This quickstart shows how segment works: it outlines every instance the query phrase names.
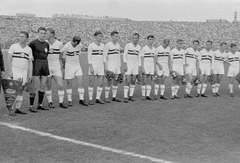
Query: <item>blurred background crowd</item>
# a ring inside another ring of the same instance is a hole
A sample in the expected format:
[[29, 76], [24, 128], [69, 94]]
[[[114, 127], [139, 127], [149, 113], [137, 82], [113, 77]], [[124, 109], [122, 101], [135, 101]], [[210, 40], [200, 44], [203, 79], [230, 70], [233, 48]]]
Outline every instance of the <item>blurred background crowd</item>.
[[30, 18], [26, 17], [8, 16], [0, 16], [0, 43], [3, 48], [9, 48], [9, 46], [17, 41], [18, 37], [19, 31], [24, 30], [30, 32], [30, 41], [36, 38], [37, 29], [41, 26], [46, 27], [53, 27], [56, 31], [56, 37], [65, 43], [71, 40], [74, 35], [79, 35], [82, 39], [82, 43], [85, 48], [93, 41], [93, 36], [94, 32], [99, 30], [104, 33], [104, 44], [110, 40], [110, 34], [113, 30], [117, 30], [120, 34], [120, 39], [119, 41], [122, 48], [124, 48], [125, 44], [131, 41], [131, 36], [134, 32], [138, 32], [140, 35], [140, 45], [145, 45], [147, 35], [152, 34], [156, 37], [155, 46], [161, 44], [164, 38], [169, 38], [171, 41], [170, 46], [173, 47], [177, 39], [183, 39], [186, 47], [190, 46], [193, 39], [196, 39], [200, 41], [200, 47], [204, 47], [205, 41], [212, 40], [214, 44], [214, 49], [218, 48], [219, 43], [223, 41], [230, 43], [234, 42], [239, 44], [240, 40], [240, 23], [220, 22], [189, 22], [167, 21], [163, 22], [159, 21], [134, 21], [126, 19], [127, 20], [97, 20], [85, 19], [62, 17], [61, 18], [57, 17], [48, 18], [34, 17]]

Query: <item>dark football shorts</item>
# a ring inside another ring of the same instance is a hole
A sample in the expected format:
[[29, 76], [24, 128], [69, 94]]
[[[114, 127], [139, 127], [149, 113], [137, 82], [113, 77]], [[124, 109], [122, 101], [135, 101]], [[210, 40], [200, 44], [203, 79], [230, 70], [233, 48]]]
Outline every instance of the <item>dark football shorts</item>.
[[48, 64], [48, 61], [46, 60], [35, 60], [33, 63], [33, 74], [31, 75], [36, 76], [46, 76], [50, 75]]

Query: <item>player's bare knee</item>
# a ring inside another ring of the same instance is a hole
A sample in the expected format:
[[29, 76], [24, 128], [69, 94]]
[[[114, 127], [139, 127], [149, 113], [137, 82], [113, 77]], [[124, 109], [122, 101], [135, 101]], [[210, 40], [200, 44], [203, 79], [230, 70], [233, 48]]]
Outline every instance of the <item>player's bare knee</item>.
[[144, 81], [142, 81], [142, 85], [146, 85], [147, 83]]
[[110, 87], [112, 83], [112, 80], [107, 80], [106, 85], [108, 87]]
[[58, 85], [58, 90], [63, 91], [61, 90], [65, 90], [64, 89], [63, 85]]
[[125, 81], [124, 85], [127, 86], [131, 85], [130, 84], [130, 81], [126, 80]]
[[39, 89], [40, 91], [44, 91], [45, 89], [45, 85], [40, 85]]
[[78, 84], [78, 88], [84, 88], [84, 85], [82, 81], [81, 80]]
[[49, 90], [51, 89], [52, 85], [48, 83], [46, 85], [46, 89]]
[[68, 80], [67, 81], [67, 89], [71, 89], [72, 87], [72, 82]]
[[137, 82], [132, 80], [130, 83], [131, 85], [135, 85], [136, 83]]
[[99, 87], [103, 87], [103, 82], [100, 82], [98, 85]]
[[118, 81], [116, 80], [114, 80], [113, 85], [116, 86], [118, 85]]

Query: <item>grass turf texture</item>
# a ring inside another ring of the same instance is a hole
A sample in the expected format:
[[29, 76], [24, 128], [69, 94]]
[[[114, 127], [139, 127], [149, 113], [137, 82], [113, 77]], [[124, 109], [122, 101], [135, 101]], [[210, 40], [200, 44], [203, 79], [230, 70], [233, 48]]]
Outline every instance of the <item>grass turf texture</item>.
[[[73, 107], [66, 110], [61, 109], [57, 107], [58, 101], [56, 84], [53, 84], [53, 98], [56, 109], [48, 111], [40, 111], [36, 114], [28, 112], [28, 97], [25, 93], [22, 109], [27, 111], [28, 115], [19, 115], [15, 117], [8, 116], [3, 95], [1, 95], [0, 102], [0, 121], [4, 122], [17, 124], [21, 126], [61, 136], [131, 152], [179, 163], [239, 163], [240, 157], [240, 131], [239, 127], [240, 121], [239, 115], [240, 111], [239, 91], [235, 84], [236, 97], [232, 98], [230, 97], [227, 83], [228, 79], [224, 76], [220, 91], [221, 97], [212, 97], [209, 85], [206, 92], [209, 98], [202, 98], [184, 99], [183, 96], [184, 91], [183, 87], [179, 90], [180, 100], [173, 100], [141, 101], [140, 85], [136, 87], [135, 97], [137, 101], [126, 104], [113, 102], [109, 104], [85, 107], [78, 104], [78, 97], [77, 90], [73, 89]], [[0, 126], [0, 162], [7, 163], [23, 163], [27, 162], [46, 163], [72, 163], [76, 162], [89, 163], [146, 163], [151, 161], [145, 160], [104, 151], [84, 146], [72, 144], [68, 142], [61, 141], [18, 130], [11, 129], [5, 126]], [[88, 83], [87, 70], [86, 53], [82, 53], [81, 62], [83, 68], [85, 89]], [[170, 80], [168, 79], [166, 90], [166, 96], [170, 97]], [[123, 97], [123, 85], [119, 85], [118, 97]], [[191, 92], [196, 94], [196, 86]], [[76, 82], [74, 82], [74, 88], [77, 88]], [[43, 104], [47, 105], [46, 98]]]

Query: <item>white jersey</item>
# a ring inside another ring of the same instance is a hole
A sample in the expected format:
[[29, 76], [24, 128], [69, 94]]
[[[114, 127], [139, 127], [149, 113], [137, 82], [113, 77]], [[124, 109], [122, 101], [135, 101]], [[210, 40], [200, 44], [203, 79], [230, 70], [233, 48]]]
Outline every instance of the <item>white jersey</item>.
[[210, 64], [211, 63], [214, 56], [214, 52], [212, 50], [208, 51], [205, 49], [204, 49], [200, 51], [199, 60], [202, 62], [200, 63], [206, 64]]
[[235, 68], [239, 68], [240, 54], [240, 52], [236, 52], [234, 55], [232, 52], [228, 52], [227, 54], [226, 52], [226, 57], [225, 57], [228, 62], [230, 63], [230, 67]]
[[196, 65], [197, 60], [199, 56], [199, 51], [196, 50], [195, 52], [193, 48], [187, 48], [185, 51], [186, 63], [188, 64], [192, 64]]
[[171, 58], [172, 62], [172, 64], [177, 64], [184, 65], [185, 63], [185, 57], [184, 53], [185, 53], [183, 49], [178, 50], [178, 49], [175, 48], [171, 50], [170, 53]]
[[208, 51], [205, 49], [201, 50], [200, 53], [199, 58], [200, 62], [200, 66], [203, 68], [204, 65], [211, 65], [211, 69], [215, 68], [214, 67], [214, 52], [212, 50]]
[[102, 43], [101, 42], [99, 46], [95, 43], [94, 42], [92, 43], [88, 46], [88, 63], [91, 64], [94, 62], [103, 62], [103, 56], [104, 44]]
[[169, 58], [171, 49], [170, 48], [170, 47], [163, 48], [165, 47], [162, 46], [158, 46], [160, 47], [156, 48], [155, 52], [155, 56], [159, 57], [158, 58], [157, 61], [160, 63], [168, 63]]
[[49, 48], [48, 59], [47, 57], [48, 61], [48, 64], [51, 65], [55, 65], [56, 63], [59, 64], [60, 62], [59, 63], [60, 54], [63, 50], [63, 46], [62, 42], [61, 42], [57, 40], [51, 45], [48, 41], [47, 41], [49, 44]]
[[119, 66], [121, 65], [120, 50], [120, 46], [117, 42], [115, 46], [111, 41], [109, 42], [105, 45], [104, 52], [104, 62], [115, 62], [117, 63], [118, 61]]
[[72, 66], [79, 66], [80, 64], [80, 62], [79, 57], [81, 53], [82, 45], [81, 43], [79, 44], [75, 47], [72, 46], [71, 42], [67, 42], [69, 43], [66, 43], [63, 49], [63, 54], [64, 52], [63, 58], [67, 59], [66, 60], [66, 64], [68, 64]]
[[224, 61], [226, 56], [226, 54], [224, 51], [223, 53], [218, 50], [217, 49], [214, 53], [214, 63], [219, 63], [223, 64]]
[[8, 51], [9, 54], [12, 54], [12, 66], [15, 67], [20, 68], [27, 69], [29, 64], [29, 59], [33, 59], [32, 50], [28, 45], [26, 47], [22, 48], [19, 43], [18, 43], [11, 45], [10, 49]]
[[142, 49], [141, 52], [142, 53], [141, 56], [143, 57], [145, 62], [154, 62], [155, 50], [155, 49], [153, 46], [151, 50], [146, 44]]
[[124, 51], [123, 58], [123, 62], [130, 62], [139, 63], [137, 64], [141, 65], [140, 58], [141, 60], [141, 47], [138, 43], [135, 47], [133, 44], [134, 43], [130, 43], [126, 44]]

